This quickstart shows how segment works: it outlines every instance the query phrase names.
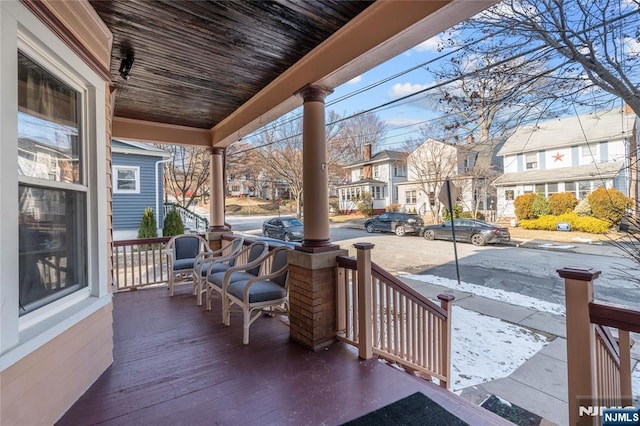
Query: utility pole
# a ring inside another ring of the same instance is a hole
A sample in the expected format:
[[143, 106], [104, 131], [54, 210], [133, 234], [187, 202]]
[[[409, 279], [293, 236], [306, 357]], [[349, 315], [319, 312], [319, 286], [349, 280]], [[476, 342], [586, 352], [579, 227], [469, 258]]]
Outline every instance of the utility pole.
[[637, 223], [638, 215], [638, 159], [637, 150], [638, 152], [638, 139], [637, 128], [640, 123], [640, 119], [636, 117], [633, 124], [630, 142], [630, 175], [631, 173], [630, 182], [630, 197], [633, 202], [632, 212], [632, 216], [634, 220], [634, 223]]

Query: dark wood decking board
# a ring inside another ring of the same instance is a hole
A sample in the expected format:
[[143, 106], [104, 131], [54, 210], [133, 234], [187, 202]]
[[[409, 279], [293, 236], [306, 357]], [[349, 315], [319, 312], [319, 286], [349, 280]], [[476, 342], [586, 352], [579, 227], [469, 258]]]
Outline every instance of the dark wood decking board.
[[165, 287], [120, 293], [114, 295], [114, 363], [59, 421], [60, 425], [108, 424], [119, 425], [223, 425], [340, 424], [419, 391], [430, 397], [470, 424], [509, 424], [498, 417], [432, 384], [411, 376], [376, 360], [359, 361], [355, 349], [340, 342], [314, 354], [289, 340], [288, 326], [277, 318], [261, 318], [252, 325], [250, 345], [242, 346], [242, 322], [240, 314], [233, 313], [230, 327], [222, 326], [219, 303], [210, 313], [196, 306], [188, 286], [179, 286], [174, 298], [169, 298]]

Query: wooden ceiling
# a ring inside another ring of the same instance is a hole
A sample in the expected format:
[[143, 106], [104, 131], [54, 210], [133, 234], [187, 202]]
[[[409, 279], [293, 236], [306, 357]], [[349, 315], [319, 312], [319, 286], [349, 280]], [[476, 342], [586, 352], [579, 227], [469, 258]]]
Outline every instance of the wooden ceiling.
[[[91, 4], [113, 34], [113, 45], [110, 68], [113, 82], [117, 89], [115, 112], [117, 117], [206, 129], [211, 129], [249, 100], [261, 90], [370, 5], [371, 1], [324, 0], [320, 1], [306, 0], [249, 1], [244, 0], [207, 1], [185, 0], [114, 0], [104, 1], [90, 0]], [[121, 59], [132, 53], [135, 58], [128, 81], [119, 76]]]

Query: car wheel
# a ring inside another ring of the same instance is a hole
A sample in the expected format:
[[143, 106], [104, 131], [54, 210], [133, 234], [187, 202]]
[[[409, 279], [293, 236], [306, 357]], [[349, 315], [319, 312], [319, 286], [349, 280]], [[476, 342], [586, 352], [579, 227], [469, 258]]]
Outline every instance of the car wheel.
[[291, 241], [291, 237], [289, 233], [285, 233], [284, 237], [284, 241], [289, 242]]
[[425, 232], [424, 230], [424, 235], [423, 235], [425, 239], [430, 240], [434, 240], [435, 238], [435, 234], [433, 230], [426, 230]]
[[369, 233], [373, 233], [375, 230], [373, 225], [372, 224], [368, 224], [366, 227], [366, 231]]
[[473, 245], [479, 246], [483, 246], [487, 244], [486, 238], [481, 234], [475, 234], [471, 237], [471, 241]]
[[400, 225], [395, 228], [395, 234], [398, 236], [404, 236], [405, 234], [405, 230], [404, 226]]

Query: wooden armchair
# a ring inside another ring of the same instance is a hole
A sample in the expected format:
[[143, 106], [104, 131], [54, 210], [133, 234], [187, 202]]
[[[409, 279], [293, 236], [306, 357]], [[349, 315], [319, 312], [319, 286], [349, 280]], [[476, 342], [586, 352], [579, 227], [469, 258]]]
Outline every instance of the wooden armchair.
[[166, 245], [165, 252], [168, 258], [169, 267], [168, 276], [169, 280], [168, 287], [170, 296], [174, 295], [174, 287], [177, 282], [184, 281], [191, 279], [195, 281], [194, 274], [195, 261], [199, 254], [206, 252], [210, 252], [211, 250], [207, 242], [200, 236], [193, 234], [183, 234], [172, 237]]
[[238, 258], [236, 255], [243, 247], [244, 241], [244, 237], [234, 237], [227, 245], [218, 250], [208, 252], [204, 252], [198, 255], [195, 261], [194, 288], [194, 292], [197, 298], [196, 302], [198, 306], [202, 305], [202, 298], [204, 294], [206, 300], [208, 292], [208, 287], [206, 283], [206, 278], [209, 273], [220, 272], [224, 272], [235, 264]]
[[263, 311], [269, 307], [271, 312], [274, 308], [282, 307], [286, 313], [286, 304], [288, 296], [288, 270], [287, 255], [290, 248], [286, 247], [277, 247], [269, 255], [271, 262], [270, 273], [239, 281], [224, 280], [223, 285], [224, 313], [224, 324], [230, 326], [230, 313], [232, 305], [236, 305], [243, 310], [243, 344], [247, 345], [249, 341], [249, 329], [252, 323], [259, 318]]
[[[234, 265], [230, 267], [225, 271], [220, 271], [216, 272], [213, 268], [207, 275], [207, 310], [211, 310], [211, 302], [214, 292], [221, 294], [223, 293], [223, 281], [231, 282], [245, 279], [249, 279], [259, 275], [261, 271], [263, 262], [269, 253], [267, 242], [254, 242], [250, 245], [245, 247], [235, 255], [236, 259]], [[226, 302], [222, 296], [223, 321], [224, 323]]]

